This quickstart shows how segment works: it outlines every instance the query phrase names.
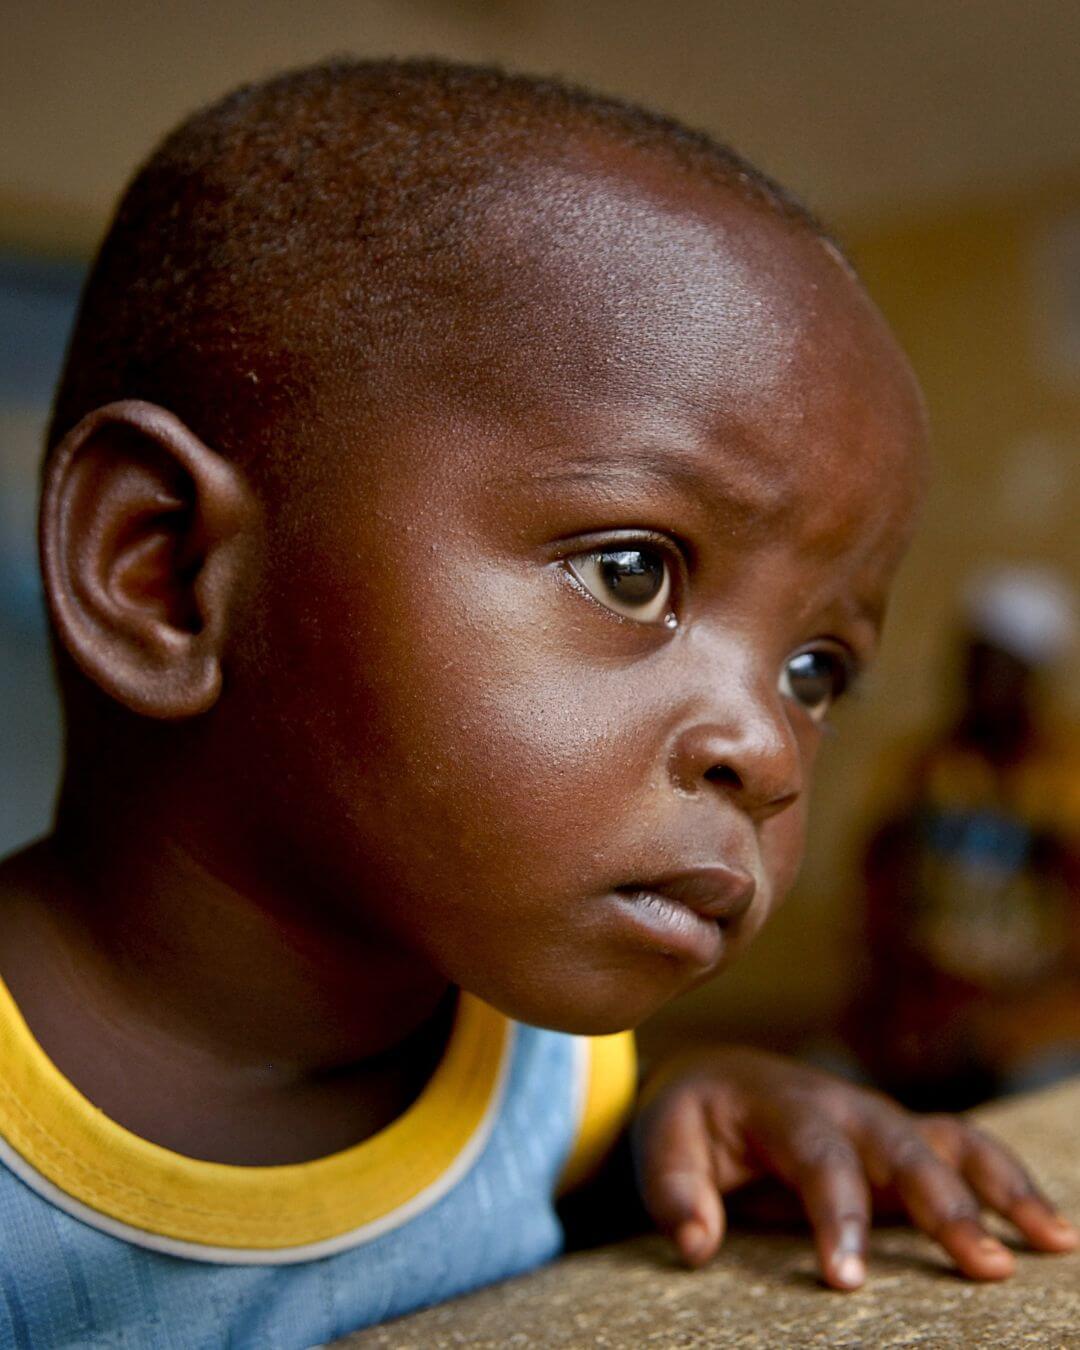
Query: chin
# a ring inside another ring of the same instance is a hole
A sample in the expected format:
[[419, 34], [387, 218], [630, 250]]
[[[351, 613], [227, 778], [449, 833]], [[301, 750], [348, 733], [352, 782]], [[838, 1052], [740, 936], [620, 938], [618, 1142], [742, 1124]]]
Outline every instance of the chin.
[[525, 996], [500, 998], [486, 995], [488, 1001], [515, 1020], [557, 1031], [586, 1036], [601, 1036], [632, 1030], [698, 981], [681, 969], [663, 983], [626, 972], [606, 972], [602, 975], [568, 975], [560, 987], [548, 996], [546, 990], [532, 989]]

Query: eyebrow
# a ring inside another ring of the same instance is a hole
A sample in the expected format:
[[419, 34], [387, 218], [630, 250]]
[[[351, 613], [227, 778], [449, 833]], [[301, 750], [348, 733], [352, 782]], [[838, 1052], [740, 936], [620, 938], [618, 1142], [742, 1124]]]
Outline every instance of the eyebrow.
[[[728, 457], [726, 474], [704, 471], [702, 454], [691, 449], [652, 446], [644, 442], [618, 447], [617, 454], [570, 457], [557, 464], [538, 468], [529, 475], [531, 482], [562, 488], [573, 484], [602, 489], [621, 482], [639, 490], [643, 485], [678, 490], [693, 501], [702, 503], [716, 520], [722, 520], [727, 528], [753, 534], [773, 529], [793, 504], [791, 491], [783, 487], [769, 489], [741, 464], [742, 472], [737, 474], [735, 457]], [[713, 447], [709, 457], [715, 461], [718, 452]]]
[[[617, 453], [572, 456], [554, 465], [539, 467], [528, 475], [531, 482], [560, 489], [573, 484], [596, 489], [620, 482], [640, 491], [643, 484], [677, 489], [694, 502], [702, 503], [714, 526], [721, 522], [730, 534], [741, 534], [749, 542], [775, 531], [797, 504], [796, 494], [786, 483], [770, 490], [747, 469], [745, 460], [740, 463], [742, 483], [732, 483], [733, 472], [722, 477], [720, 473], [703, 471], [703, 455], [695, 450], [637, 442], [619, 447]], [[880, 635], [886, 606], [883, 597], [851, 596], [851, 616], [873, 628], [876, 640]], [[727, 465], [732, 472], [735, 467], [730, 458]], [[715, 447], [709, 453], [716, 457]]]

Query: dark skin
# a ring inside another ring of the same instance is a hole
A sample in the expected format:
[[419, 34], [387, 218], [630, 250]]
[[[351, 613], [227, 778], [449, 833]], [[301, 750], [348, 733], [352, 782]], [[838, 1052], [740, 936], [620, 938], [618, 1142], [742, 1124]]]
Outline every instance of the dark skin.
[[[746, 946], [792, 882], [803, 850], [807, 790], [829, 708], [852, 670], [872, 660], [889, 585], [919, 499], [924, 420], [914, 379], [878, 314], [836, 256], [814, 236], [709, 186], [592, 147], [587, 168], [536, 175], [485, 222], [470, 305], [459, 302], [435, 349], [424, 333], [383, 378], [378, 406], [345, 370], [326, 370], [308, 435], [285, 489], [227, 462], [167, 412], [134, 401], [99, 410], [69, 435], [49, 466], [42, 521], [46, 583], [58, 636], [77, 668], [69, 763], [55, 834], [0, 872], [0, 969], [44, 1048], [92, 1101], [139, 1134], [192, 1155], [241, 1164], [299, 1161], [362, 1139], [393, 1119], [425, 1082], [445, 1040], [452, 988], [465, 987], [511, 1016], [580, 1034], [622, 1030], [718, 972]], [[1005, 1152], [958, 1122], [928, 1123], [825, 1075], [747, 1050], [719, 1049], [647, 1085], [636, 1131], [643, 1198], [690, 1264], [709, 1260], [723, 1236], [722, 1194], [759, 1175], [777, 1175], [800, 1194], [813, 1224], [825, 1280], [839, 1289], [862, 1283], [870, 1182], [895, 1191], [969, 1276], [1008, 1275], [1013, 1258], [978, 1222], [979, 1199], [1009, 1216], [1035, 1247], [1066, 1251], [1077, 1240]]]

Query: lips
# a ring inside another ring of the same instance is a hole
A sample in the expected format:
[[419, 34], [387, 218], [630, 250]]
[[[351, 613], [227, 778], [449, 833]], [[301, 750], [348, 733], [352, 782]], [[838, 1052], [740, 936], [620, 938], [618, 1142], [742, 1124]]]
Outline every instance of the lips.
[[742, 870], [721, 865], [698, 868], [641, 883], [618, 887], [618, 893], [630, 899], [644, 899], [651, 895], [663, 897], [723, 926], [737, 921], [746, 913], [753, 901], [756, 885], [753, 876]]

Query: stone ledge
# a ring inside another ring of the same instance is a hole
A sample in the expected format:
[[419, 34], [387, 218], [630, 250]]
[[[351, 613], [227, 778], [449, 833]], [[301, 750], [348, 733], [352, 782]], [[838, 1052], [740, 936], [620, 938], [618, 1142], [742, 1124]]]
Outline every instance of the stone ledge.
[[[730, 1235], [718, 1260], [705, 1270], [692, 1273], [674, 1265], [667, 1244], [657, 1237], [642, 1238], [565, 1258], [537, 1272], [336, 1342], [341, 1347], [393, 1350], [580, 1350], [585, 1347], [632, 1350], [645, 1346], [687, 1350], [721, 1347], [924, 1347], [941, 1350], [989, 1346], [996, 1350], [1080, 1350], [1080, 1253], [1063, 1258], [1021, 1253], [1015, 1277], [999, 1285], [975, 1284], [956, 1276], [934, 1244], [911, 1229], [877, 1229], [872, 1238], [869, 1281], [855, 1294], [830, 1293], [818, 1283], [811, 1247], [805, 1236], [739, 1233]], [[991, 1105], [974, 1116], [1020, 1153], [1055, 1204], [1074, 1217], [1080, 1215], [1080, 1083], [1079, 1079], [1042, 1093]]]

